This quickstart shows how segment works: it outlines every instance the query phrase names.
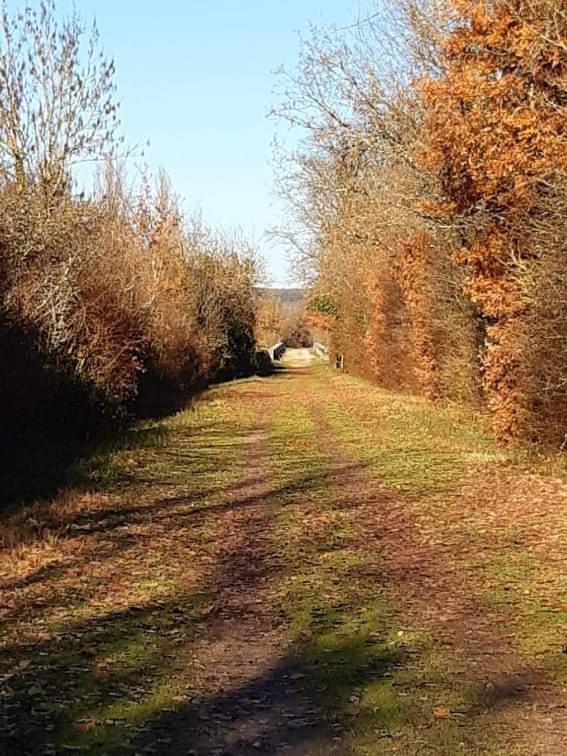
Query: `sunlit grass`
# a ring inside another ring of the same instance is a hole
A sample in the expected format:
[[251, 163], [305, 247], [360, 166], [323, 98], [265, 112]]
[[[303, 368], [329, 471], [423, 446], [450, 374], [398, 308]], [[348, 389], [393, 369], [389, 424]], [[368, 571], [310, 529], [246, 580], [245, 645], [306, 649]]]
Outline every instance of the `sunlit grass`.
[[487, 608], [494, 611], [504, 610], [508, 612], [513, 608], [512, 616], [506, 629], [510, 634], [518, 651], [528, 663], [543, 667], [549, 675], [563, 683], [567, 683], [567, 655], [565, 651], [565, 641], [567, 605], [567, 584], [564, 578], [562, 587], [549, 600], [549, 592], [543, 592], [541, 587], [549, 583], [557, 584], [557, 574], [550, 572], [550, 567], [536, 560], [531, 554], [520, 548], [492, 555], [483, 567], [484, 588], [479, 597]]
[[[26, 580], [44, 567], [56, 568], [21, 595], [39, 608], [15, 618], [18, 632], [11, 631], [10, 663], [26, 663], [13, 682], [18, 705], [38, 713], [28, 724], [27, 737], [32, 746], [77, 749], [96, 755], [136, 752], [151, 730], [157, 752], [168, 752], [167, 734], [157, 736], [151, 727], [167, 712], [187, 712], [199, 675], [199, 649], [206, 645], [215, 594], [207, 579], [215, 570], [214, 544], [223, 538], [221, 513], [232, 506], [229, 492], [250, 474], [250, 439], [262, 437], [260, 485], [265, 487], [266, 534], [276, 559], [267, 572], [264, 598], [281, 623], [281, 656], [287, 671], [345, 754], [503, 754], [500, 735], [483, 724], [498, 720], [490, 708], [483, 679], [472, 678], [465, 658], [404, 606], [404, 599], [379, 544], [380, 517], [389, 501], [413, 517], [419, 536], [445, 545], [452, 539], [453, 556], [475, 575], [475, 600], [488, 617], [508, 617], [507, 633], [513, 635], [519, 663], [545, 668], [553, 679], [561, 680], [561, 596], [552, 604], [537, 591], [553, 582], [546, 566], [515, 544], [514, 524], [493, 533], [483, 507], [461, 511], [461, 483], [471, 471], [488, 471], [510, 459], [491, 442], [483, 422], [456, 408], [437, 408], [422, 401], [385, 392], [317, 365], [306, 374], [283, 373], [274, 378], [242, 381], [212, 389], [199, 404], [160, 423], [142, 424], [82, 470], [93, 491], [81, 499], [71, 492], [43, 512], [34, 507], [33, 515], [43, 519], [44, 529], [33, 526], [14, 560], [16, 578]], [[480, 556], [469, 564], [454, 552], [457, 543], [472, 544]], [[362, 510], [356, 496], [367, 487], [371, 494]], [[312, 754], [328, 753], [328, 745], [314, 742]], [[368, 520], [376, 506], [377, 529]]]
[[[472, 746], [471, 734], [464, 735], [455, 711], [464, 715], [477, 706], [482, 692], [459, 679], [460, 664], [427, 632], [402, 625], [378, 553], [367, 550], [355, 507], [344, 506], [353, 492], [344, 488], [334, 477], [345, 463], [331, 451], [335, 442], [328, 436], [323, 439], [320, 421], [313, 413], [309, 402], [297, 398], [275, 415], [271, 433], [271, 467], [276, 480], [282, 485], [278, 501], [277, 531], [273, 534], [284, 554], [286, 569], [279, 575], [274, 590], [277, 602], [286, 611], [288, 631], [301, 686], [337, 726], [344, 754], [387, 754], [395, 746], [410, 754], [421, 754], [424, 746], [446, 753], [460, 752], [463, 741]], [[445, 707], [452, 713], [445, 720], [435, 718], [436, 707]], [[342, 429], [350, 423], [353, 434], [359, 426], [355, 419], [346, 417]], [[486, 740], [479, 732], [473, 737], [479, 742]], [[361, 485], [366, 473], [362, 465]]]
[[[484, 423], [474, 419], [471, 414], [455, 407], [438, 408], [420, 399], [393, 394], [373, 387], [367, 387], [367, 394], [361, 403], [344, 401], [333, 397], [325, 405], [326, 417], [332, 429], [347, 447], [350, 453], [364, 463], [369, 474], [382, 480], [386, 487], [409, 493], [442, 493], [456, 488], [465, 472], [474, 464], [494, 462], [506, 458], [490, 436]], [[358, 381], [346, 377], [345, 382], [352, 383], [359, 390]], [[319, 390], [324, 391], [324, 384], [320, 383]]]

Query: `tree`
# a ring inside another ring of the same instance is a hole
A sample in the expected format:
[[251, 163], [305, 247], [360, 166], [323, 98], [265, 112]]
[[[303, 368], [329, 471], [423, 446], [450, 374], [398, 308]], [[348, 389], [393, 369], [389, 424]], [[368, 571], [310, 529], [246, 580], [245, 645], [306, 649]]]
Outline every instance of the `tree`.
[[38, 9], [29, 7], [11, 16], [4, 0], [0, 13], [0, 177], [4, 183], [15, 183], [22, 194], [40, 186], [47, 202], [68, 190], [73, 167], [86, 161], [99, 160], [112, 151], [115, 144], [118, 121], [114, 81], [114, 63], [100, 51], [96, 24], [88, 32], [77, 13], [61, 21], [57, 18], [54, 0], [42, 0]]
[[[560, 219], [561, 205], [553, 201], [567, 169], [567, 152], [565, 140], [565, 41], [567, 30], [567, 15], [551, 0], [453, 0], [445, 5], [452, 21], [443, 43], [444, 75], [424, 78], [421, 87], [426, 110], [424, 128], [428, 143], [422, 154], [423, 163], [439, 177], [440, 197], [431, 204], [440, 221], [454, 225], [460, 242], [459, 259], [470, 273], [469, 291], [487, 323], [484, 381], [499, 437], [508, 439], [529, 435], [534, 416], [534, 375], [526, 349], [525, 335], [531, 309], [526, 284], [542, 254], [537, 239], [541, 226]], [[555, 249], [557, 255], [565, 252], [564, 246]]]
[[459, 364], [459, 373], [469, 372], [471, 389], [458, 392], [473, 395], [477, 363], [472, 337], [471, 309], [459, 289], [462, 276], [451, 260], [453, 245], [452, 230], [434, 218], [425, 201], [437, 192], [438, 179], [434, 171], [418, 159], [423, 149], [423, 107], [414, 83], [421, 75], [440, 72], [437, 41], [442, 24], [410, 0], [387, 7], [362, 21], [347, 33], [314, 31], [311, 39], [304, 42], [297, 73], [284, 75], [284, 94], [277, 113], [301, 132], [300, 149], [277, 164], [285, 170], [277, 177], [290, 208], [291, 234], [301, 272], [308, 266], [308, 281], [317, 293], [330, 296], [341, 314], [332, 321], [331, 351], [344, 353], [350, 369], [368, 374], [390, 388], [417, 389], [434, 398], [439, 396], [441, 383], [451, 395], [451, 380], [441, 375], [443, 368]]

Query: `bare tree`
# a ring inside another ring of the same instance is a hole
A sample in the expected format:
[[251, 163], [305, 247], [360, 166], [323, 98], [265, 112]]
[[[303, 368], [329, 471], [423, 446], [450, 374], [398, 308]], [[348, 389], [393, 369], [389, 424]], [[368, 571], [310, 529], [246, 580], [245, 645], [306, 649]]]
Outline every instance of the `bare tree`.
[[114, 80], [114, 63], [101, 52], [96, 24], [88, 31], [76, 13], [66, 19], [58, 20], [54, 0], [42, 0], [37, 10], [29, 6], [12, 16], [4, 0], [0, 13], [0, 175], [5, 183], [14, 182], [22, 193], [39, 184], [47, 198], [53, 198], [67, 189], [72, 168], [81, 162], [97, 160], [109, 153], [115, 144], [118, 119]]

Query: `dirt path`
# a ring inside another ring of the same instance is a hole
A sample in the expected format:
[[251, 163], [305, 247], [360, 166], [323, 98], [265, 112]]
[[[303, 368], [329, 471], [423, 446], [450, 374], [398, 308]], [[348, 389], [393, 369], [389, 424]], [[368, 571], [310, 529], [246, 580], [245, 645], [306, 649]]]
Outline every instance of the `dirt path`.
[[201, 671], [197, 684], [202, 697], [196, 722], [188, 729], [188, 712], [182, 710], [170, 718], [166, 728], [169, 734], [168, 748], [174, 752], [205, 754], [276, 752], [288, 751], [299, 730], [314, 725], [312, 704], [295, 686], [293, 671], [281, 662], [287, 643], [280, 613], [273, 603], [272, 578], [282, 567], [282, 558], [269, 536], [272, 529], [273, 512], [270, 506], [271, 484], [267, 465], [268, 443], [265, 420], [264, 425], [253, 431], [247, 441], [249, 450], [246, 475], [239, 482], [234, 504], [215, 524], [216, 536], [214, 567], [208, 581], [214, 605], [206, 636], [195, 649]]
[[248, 380], [215, 388], [195, 408], [158, 425], [139, 428], [122, 448], [85, 465], [85, 487], [28, 510], [0, 526], [5, 547], [0, 556], [2, 655], [0, 670], [0, 754], [6, 754], [257, 754], [563, 754], [567, 729], [564, 572], [567, 518], [567, 487], [558, 479], [527, 468], [495, 447], [478, 420], [457, 409], [440, 410], [410, 398], [392, 395], [323, 367], [306, 350], [286, 355], [285, 369], [272, 378]]

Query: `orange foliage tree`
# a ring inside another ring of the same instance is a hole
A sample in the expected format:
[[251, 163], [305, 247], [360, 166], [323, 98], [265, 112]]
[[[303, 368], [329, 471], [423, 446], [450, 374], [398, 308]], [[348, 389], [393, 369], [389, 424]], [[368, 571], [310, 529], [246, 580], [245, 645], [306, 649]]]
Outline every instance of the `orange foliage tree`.
[[331, 353], [341, 351], [348, 370], [369, 374], [387, 388], [416, 391], [430, 398], [486, 402], [493, 414], [496, 433], [503, 440], [525, 439], [567, 444], [567, 274], [565, 270], [567, 201], [566, 81], [567, 15], [558, 0], [386, 0], [380, 9], [350, 31], [315, 32], [304, 45], [297, 73], [285, 76], [284, 102], [276, 112], [303, 133], [299, 151], [291, 155], [283, 183], [293, 222], [300, 230], [294, 245], [315, 289], [329, 297], [338, 309], [329, 322]]
[[431, 312], [432, 304], [435, 300], [432, 288], [430, 259], [437, 251], [426, 233], [412, 235], [401, 247], [396, 260], [397, 279], [411, 320], [411, 337], [415, 354], [415, 368], [417, 380], [422, 391], [428, 398], [435, 399], [439, 398], [439, 370], [438, 351]]
[[456, 228], [460, 242], [459, 260], [470, 270], [469, 290], [472, 299], [479, 307], [487, 325], [484, 383], [499, 437], [507, 440], [528, 435], [533, 413], [529, 363], [524, 337], [529, 306], [522, 275], [537, 260], [538, 250], [530, 232], [534, 222], [550, 211], [541, 202], [553, 192], [559, 177], [567, 168], [567, 153], [565, 141], [565, 15], [554, 0], [451, 0], [448, 4], [449, 28], [442, 45], [443, 75], [425, 78], [421, 84], [424, 105], [426, 144], [420, 159], [439, 177], [440, 195], [429, 207], [445, 222], [449, 220]]

